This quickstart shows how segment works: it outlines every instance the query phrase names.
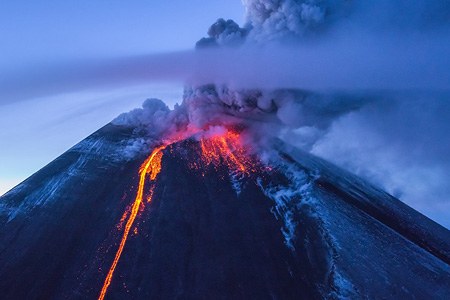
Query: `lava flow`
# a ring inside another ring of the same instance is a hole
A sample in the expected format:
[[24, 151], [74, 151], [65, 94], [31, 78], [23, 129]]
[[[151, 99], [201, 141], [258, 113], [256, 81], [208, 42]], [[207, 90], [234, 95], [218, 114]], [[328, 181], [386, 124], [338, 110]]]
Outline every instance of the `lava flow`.
[[[156, 148], [148, 158], [141, 166], [139, 171], [140, 177], [137, 194], [133, 205], [131, 209], [131, 213], [127, 222], [125, 228], [119, 247], [116, 253], [115, 257], [105, 280], [100, 294], [98, 299], [101, 300], [105, 297], [108, 287], [110, 286], [113, 275], [127, 240], [129, 233], [138, 213], [143, 199], [145, 182], [146, 176], [148, 173], [150, 176], [150, 180], [154, 180], [159, 173], [161, 169], [162, 150], [167, 146], [161, 146]], [[151, 201], [150, 197], [147, 201]]]
[[[205, 165], [212, 164], [217, 167], [221, 164], [225, 164], [230, 171], [236, 171], [242, 174], [248, 174], [254, 170], [254, 164], [250, 159], [241, 143], [239, 134], [226, 129], [218, 134], [212, 135], [204, 132], [200, 141], [202, 160]], [[129, 214], [121, 241], [112, 264], [107, 275], [98, 299], [103, 300], [110, 285], [113, 275], [126, 243], [129, 233], [140, 210], [144, 204], [143, 200], [146, 177], [148, 173], [150, 181], [154, 181], [161, 170], [162, 151], [171, 143], [168, 143], [155, 149], [147, 159], [141, 166], [139, 171], [140, 177], [137, 194], [130, 212], [127, 210], [123, 215], [120, 224], [124, 222], [125, 218]], [[155, 186], [150, 187], [146, 201], [151, 202]]]
[[250, 160], [245, 148], [242, 146], [239, 134], [228, 130], [223, 134], [215, 135], [211, 137], [205, 137], [200, 140], [203, 160], [204, 160], [206, 164], [212, 164], [216, 166], [220, 165], [222, 163], [226, 164], [230, 170], [236, 170], [244, 174], [248, 174], [253, 169], [254, 163]]

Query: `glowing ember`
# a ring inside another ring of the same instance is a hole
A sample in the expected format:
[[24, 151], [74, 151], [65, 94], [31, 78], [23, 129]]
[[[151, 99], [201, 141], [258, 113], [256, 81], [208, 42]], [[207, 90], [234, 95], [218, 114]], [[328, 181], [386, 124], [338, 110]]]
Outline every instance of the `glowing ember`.
[[127, 208], [123, 214], [117, 226], [116, 226], [118, 230], [122, 230], [124, 223], [130, 211], [131, 207], [127, 207]]
[[[129, 218], [125, 226], [123, 236], [113, 262], [110, 268], [104, 283], [98, 299], [101, 300], [105, 297], [108, 287], [110, 286], [113, 275], [127, 240], [129, 233], [138, 213], [143, 198], [145, 182], [146, 175], [149, 174], [151, 180], [154, 180], [160, 171], [161, 167], [162, 151], [166, 146], [160, 146], [154, 150], [147, 160], [142, 164], [139, 171], [140, 173], [140, 177], [137, 194], [133, 205], [131, 209], [131, 213]], [[148, 201], [152, 201], [149, 198]]]

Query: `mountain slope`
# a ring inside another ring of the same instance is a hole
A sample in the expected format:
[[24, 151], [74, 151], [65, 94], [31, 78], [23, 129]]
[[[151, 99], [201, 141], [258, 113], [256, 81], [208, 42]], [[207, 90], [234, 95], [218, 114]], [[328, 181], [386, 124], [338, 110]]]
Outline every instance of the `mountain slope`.
[[[450, 293], [450, 232], [392, 197], [350, 174], [324, 161], [278, 142], [263, 163], [254, 157], [241, 163], [239, 149], [234, 148], [232, 153], [212, 153], [205, 161], [205, 144], [195, 138], [173, 143], [162, 150], [161, 169], [149, 191], [148, 187], [106, 294], [106, 299], [167, 298], [276, 298], [280, 299], [303, 298], [443, 298]], [[98, 297], [106, 276], [116, 254], [138, 186], [140, 166], [146, 155], [125, 155], [138, 133], [124, 127], [107, 125], [32, 176], [0, 199], [0, 290], [4, 299], [70, 299]]]

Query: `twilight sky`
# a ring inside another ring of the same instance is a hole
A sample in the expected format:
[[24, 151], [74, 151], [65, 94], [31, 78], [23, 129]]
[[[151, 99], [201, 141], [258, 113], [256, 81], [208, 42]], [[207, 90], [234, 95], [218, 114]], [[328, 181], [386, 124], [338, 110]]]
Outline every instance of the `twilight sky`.
[[[0, 76], [6, 76], [18, 68], [33, 69], [33, 65], [40, 65], [57, 60], [70, 60], [138, 55], [192, 49], [199, 38], [205, 35], [208, 28], [219, 16], [233, 19], [242, 23], [244, 12], [240, 0], [192, 0], [188, 1], [178, 0], [165, 1], [159, 0], [135, 0], [125, 3], [119, 0], [79, 1], [70, 0], [64, 1], [39, 0], [35, 1], [13, 0], [1, 0], [0, 5], [0, 71]], [[20, 101], [0, 101], [0, 177], [0, 195], [29, 176], [86, 136], [105, 124], [120, 113], [138, 106], [148, 97], [158, 97], [172, 104], [180, 100], [182, 95], [182, 84], [158, 82], [128, 87], [79, 90], [34, 97], [29, 95]]]

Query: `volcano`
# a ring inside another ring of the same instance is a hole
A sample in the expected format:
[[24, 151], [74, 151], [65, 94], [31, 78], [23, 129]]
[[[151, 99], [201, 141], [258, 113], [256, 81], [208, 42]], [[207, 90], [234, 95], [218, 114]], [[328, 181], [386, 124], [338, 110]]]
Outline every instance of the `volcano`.
[[261, 154], [241, 140], [239, 130], [223, 130], [209, 134], [191, 136], [149, 146], [147, 153], [130, 154], [130, 144], [140, 133], [128, 127], [108, 124], [72, 148], [0, 198], [0, 292], [3, 299], [231, 299], [416, 298], [444, 298], [450, 294], [450, 232], [388, 194], [357, 177], [319, 158], [275, 140], [272, 147]]

